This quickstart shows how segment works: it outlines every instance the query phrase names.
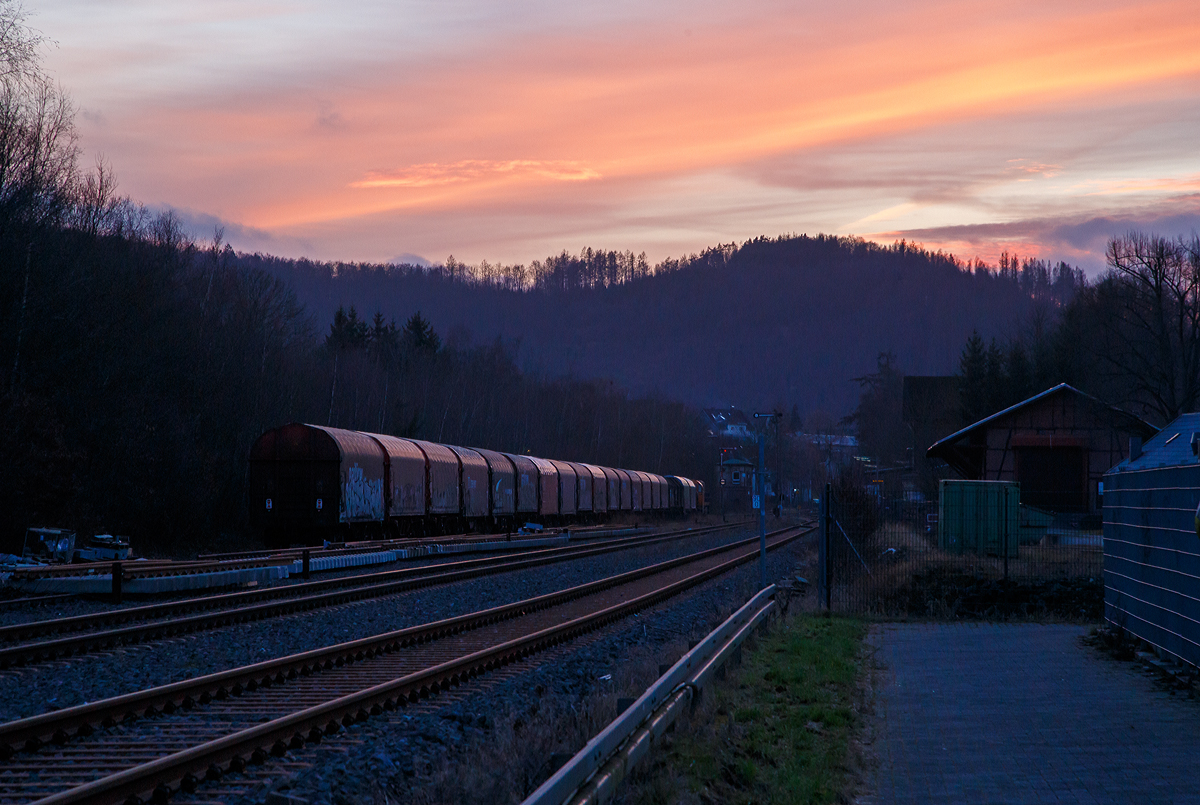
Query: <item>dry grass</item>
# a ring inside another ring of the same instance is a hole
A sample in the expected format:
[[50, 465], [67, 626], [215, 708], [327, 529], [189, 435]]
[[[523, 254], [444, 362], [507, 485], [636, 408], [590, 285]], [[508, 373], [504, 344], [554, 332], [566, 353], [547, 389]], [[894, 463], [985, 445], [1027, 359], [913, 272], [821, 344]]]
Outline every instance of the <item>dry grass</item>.
[[870, 535], [856, 542], [861, 561], [850, 552], [844, 541], [833, 546], [836, 557], [833, 574], [834, 603], [888, 616], [977, 617], [1051, 616], [1090, 620], [1102, 596], [1103, 558], [1101, 548], [1088, 546], [1020, 545], [1017, 556], [1008, 558], [951, 553], [940, 549], [920, 530], [906, 523], [888, 522], [876, 527]]

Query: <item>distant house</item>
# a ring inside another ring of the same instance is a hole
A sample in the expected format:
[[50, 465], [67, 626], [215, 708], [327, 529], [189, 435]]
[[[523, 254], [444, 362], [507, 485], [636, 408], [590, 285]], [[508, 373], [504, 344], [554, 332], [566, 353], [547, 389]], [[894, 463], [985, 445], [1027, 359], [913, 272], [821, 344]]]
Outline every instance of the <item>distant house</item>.
[[1095, 512], [1100, 505], [1099, 486], [1105, 473], [1129, 454], [1130, 438], [1144, 440], [1157, 433], [1157, 429], [1137, 417], [1063, 383], [968, 426], [934, 443], [927, 451], [928, 458], [943, 461], [964, 479], [1019, 481], [1022, 503], [1057, 512]]
[[857, 438], [848, 434], [826, 433], [799, 433], [792, 436], [796, 441], [816, 451], [821, 457], [831, 471], [839, 467], [848, 465], [854, 460], [859, 451], [859, 444]]
[[707, 408], [702, 410], [708, 420], [708, 434], [712, 437], [737, 441], [752, 441], [755, 437], [755, 433], [746, 414], [737, 408]]

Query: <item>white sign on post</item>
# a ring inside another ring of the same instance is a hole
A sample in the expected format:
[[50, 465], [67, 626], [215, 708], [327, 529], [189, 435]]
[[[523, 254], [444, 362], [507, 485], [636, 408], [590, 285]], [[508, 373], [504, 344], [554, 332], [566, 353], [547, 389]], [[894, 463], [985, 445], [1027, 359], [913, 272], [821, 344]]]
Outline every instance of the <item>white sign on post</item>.
[[756, 510], [761, 508], [761, 499], [760, 495], [756, 494], [753, 497], [752, 508]]

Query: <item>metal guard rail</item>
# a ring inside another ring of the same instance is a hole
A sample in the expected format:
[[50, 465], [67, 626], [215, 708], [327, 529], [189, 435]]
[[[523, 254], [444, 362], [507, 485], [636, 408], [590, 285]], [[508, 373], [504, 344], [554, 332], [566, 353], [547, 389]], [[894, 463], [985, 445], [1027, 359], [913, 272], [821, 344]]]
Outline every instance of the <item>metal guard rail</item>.
[[604, 802], [610, 799], [626, 774], [649, 750], [653, 741], [662, 735], [745, 639], [768, 615], [774, 604], [775, 585], [768, 585], [678, 661], [630, 706], [525, 800], [520, 805], [578, 805]]

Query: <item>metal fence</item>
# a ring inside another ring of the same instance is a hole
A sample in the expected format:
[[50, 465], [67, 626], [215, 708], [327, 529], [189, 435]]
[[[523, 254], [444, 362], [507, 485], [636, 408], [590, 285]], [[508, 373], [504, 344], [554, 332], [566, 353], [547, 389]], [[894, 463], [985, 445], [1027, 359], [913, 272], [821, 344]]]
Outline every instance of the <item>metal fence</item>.
[[918, 500], [875, 494], [862, 483], [845, 479], [827, 486], [820, 507], [819, 580], [821, 603], [829, 609], [896, 617], [975, 618], [1042, 617], [1099, 620], [1103, 606], [1103, 561], [1100, 517], [1093, 515], [1056, 513], [1021, 505], [1017, 485], [979, 482], [944, 482], [938, 500]]

